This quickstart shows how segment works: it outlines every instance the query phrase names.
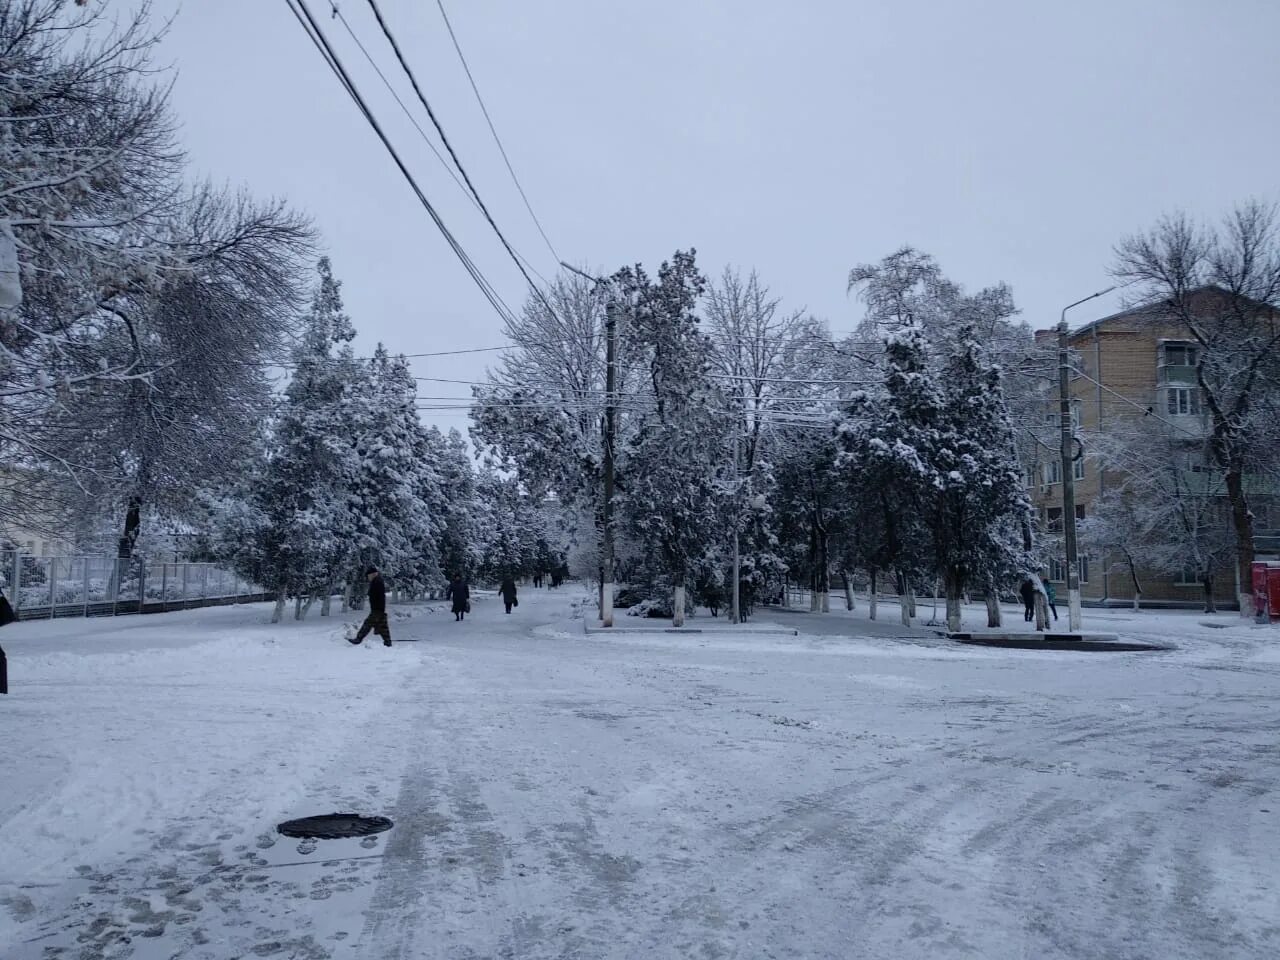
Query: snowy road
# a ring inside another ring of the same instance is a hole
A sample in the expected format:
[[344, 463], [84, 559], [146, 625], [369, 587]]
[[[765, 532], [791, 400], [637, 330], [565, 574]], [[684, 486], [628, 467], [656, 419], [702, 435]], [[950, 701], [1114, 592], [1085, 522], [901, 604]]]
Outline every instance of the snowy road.
[[[1176, 652], [1111, 655], [988, 650], [934, 640], [730, 634], [584, 636], [564, 597], [527, 591], [514, 617], [484, 599], [465, 625], [438, 613], [392, 623], [398, 637], [423, 636], [425, 643], [351, 649], [332, 623], [265, 625], [262, 607], [159, 616], [95, 639], [93, 624], [31, 624], [6, 633], [14, 694], [0, 704], [0, 958], [35, 958], [715, 958], [1272, 958], [1280, 954], [1280, 817], [1276, 707], [1280, 666], [1266, 631], [1201, 630]], [[325, 841], [311, 854], [272, 833], [279, 819], [348, 808], [390, 816], [397, 826], [374, 846]]]

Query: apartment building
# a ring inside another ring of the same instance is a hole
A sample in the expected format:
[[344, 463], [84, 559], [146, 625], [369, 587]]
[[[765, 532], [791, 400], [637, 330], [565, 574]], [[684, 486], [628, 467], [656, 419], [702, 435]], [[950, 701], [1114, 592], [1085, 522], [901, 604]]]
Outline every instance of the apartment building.
[[[1082, 439], [1081, 457], [1073, 462], [1076, 521], [1092, 517], [1100, 497], [1124, 484], [1125, 475], [1103, 468], [1089, 449], [1100, 433], [1122, 431], [1133, 437], [1145, 435], [1187, 450], [1186, 480], [1216, 497], [1221, 486], [1213, 471], [1198, 461], [1210, 428], [1195, 379], [1199, 348], [1189, 330], [1154, 319], [1150, 310], [1139, 308], [1111, 314], [1070, 332], [1068, 341], [1078, 373], [1071, 380], [1072, 415], [1076, 434]], [[1039, 445], [1028, 466], [1029, 491], [1047, 541], [1058, 557], [1050, 560], [1049, 577], [1065, 592], [1066, 571], [1060, 536], [1062, 529], [1062, 466], [1055, 434], [1060, 416], [1057, 384], [1046, 381], [1040, 410], [1042, 435], [1053, 440]], [[1134, 586], [1128, 563], [1118, 556], [1093, 554], [1081, 547], [1081, 591], [1084, 602], [1124, 604], [1133, 600]], [[1204, 586], [1191, 563], [1180, 575], [1157, 572], [1138, 563], [1143, 602], [1193, 605], [1204, 601]], [[1277, 493], [1258, 478], [1249, 478], [1248, 485], [1260, 558], [1280, 551], [1280, 512]], [[1232, 563], [1214, 578], [1214, 596], [1223, 607], [1233, 604], [1237, 594]], [[1036, 333], [1037, 343], [1048, 348], [1057, 346], [1057, 330], [1043, 330]], [[1225, 532], [1230, 526], [1224, 489], [1220, 509], [1213, 509]]]

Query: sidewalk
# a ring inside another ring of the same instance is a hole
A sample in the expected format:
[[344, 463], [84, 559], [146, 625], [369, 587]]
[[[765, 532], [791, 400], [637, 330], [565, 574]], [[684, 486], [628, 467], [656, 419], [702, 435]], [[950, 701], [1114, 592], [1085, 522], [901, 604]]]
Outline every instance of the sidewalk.
[[615, 611], [613, 627], [605, 628], [598, 618], [583, 618], [584, 632], [588, 634], [706, 634], [743, 634], [781, 636], [797, 636], [800, 631], [793, 627], [751, 621], [740, 624], [733, 624], [727, 619], [707, 616], [687, 617], [683, 627], [674, 627], [669, 619], [644, 618], [627, 616], [624, 611]]

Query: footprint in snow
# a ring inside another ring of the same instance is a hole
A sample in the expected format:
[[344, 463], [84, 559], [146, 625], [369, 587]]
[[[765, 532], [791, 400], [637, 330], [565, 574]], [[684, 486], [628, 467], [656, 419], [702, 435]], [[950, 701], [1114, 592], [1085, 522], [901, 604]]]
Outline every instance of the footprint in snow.
[[259, 835], [256, 842], [256, 846], [260, 849], [268, 849], [274, 846], [277, 842], [276, 838], [268, 834], [264, 833]]
[[313, 838], [303, 838], [297, 848], [297, 852], [302, 855], [308, 855], [314, 852], [317, 847], [317, 841]]
[[364, 837], [360, 842], [361, 847], [368, 849], [376, 847], [378, 843], [378, 839], [376, 835], [372, 835]]

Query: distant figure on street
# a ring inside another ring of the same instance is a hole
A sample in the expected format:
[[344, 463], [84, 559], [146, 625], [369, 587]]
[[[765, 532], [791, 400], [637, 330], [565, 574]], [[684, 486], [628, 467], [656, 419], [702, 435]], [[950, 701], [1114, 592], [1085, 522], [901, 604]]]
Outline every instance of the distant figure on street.
[[389, 648], [392, 644], [386, 608], [386, 594], [385, 583], [376, 566], [370, 565], [365, 571], [369, 586], [368, 594], [369, 612], [356, 636], [349, 641], [359, 646], [371, 631], [382, 637], [384, 646]]
[[1056, 591], [1051, 581], [1044, 580], [1047, 602], [1049, 607], [1052, 612], [1054, 621], [1058, 621], [1059, 617], [1056, 608]]
[[455, 621], [462, 621], [469, 610], [469, 587], [460, 573], [455, 575], [446, 593], [446, 599], [452, 599], [452, 611], [455, 615]]
[[517, 594], [517, 588], [513, 578], [508, 576], [501, 582], [500, 591], [505, 607], [505, 613], [510, 614], [513, 607], [518, 605]]
[[1019, 592], [1024, 604], [1024, 622], [1032, 622], [1035, 618], [1035, 596], [1036, 592], [1035, 587], [1032, 581], [1028, 579], [1022, 582]]

